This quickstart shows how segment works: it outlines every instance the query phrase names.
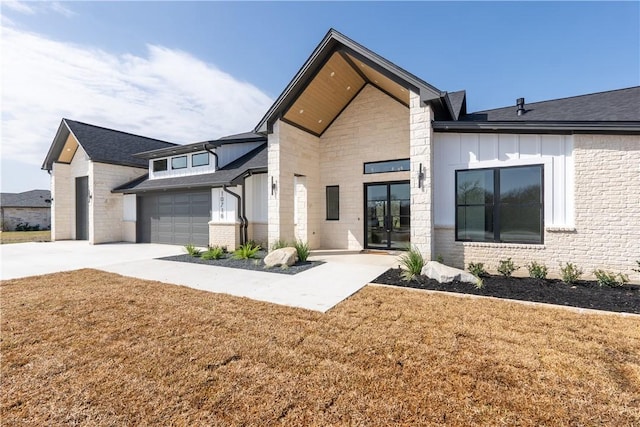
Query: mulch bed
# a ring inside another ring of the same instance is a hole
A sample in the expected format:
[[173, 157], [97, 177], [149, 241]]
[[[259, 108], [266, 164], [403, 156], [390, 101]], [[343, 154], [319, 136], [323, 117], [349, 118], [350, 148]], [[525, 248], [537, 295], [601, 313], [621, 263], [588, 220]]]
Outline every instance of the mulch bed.
[[540, 279], [493, 276], [483, 278], [484, 283], [482, 288], [478, 289], [472, 284], [454, 281], [450, 283], [440, 283], [425, 276], [420, 276], [411, 281], [406, 281], [402, 278], [400, 269], [390, 269], [371, 282], [374, 283], [421, 289], [486, 296], [501, 298], [552, 304], [617, 312], [640, 314], [640, 285], [627, 285], [615, 288], [603, 287], [599, 286], [596, 281], [580, 281], [572, 285], [567, 284], [559, 280], [540, 280]]
[[293, 275], [325, 263], [321, 261], [313, 261], [299, 262], [287, 268], [277, 267], [266, 269], [263, 260], [267, 253], [266, 251], [258, 251], [254, 259], [234, 259], [231, 254], [226, 254], [225, 257], [218, 260], [207, 260], [187, 254], [157, 258], [162, 260], [202, 264], [223, 267], [275, 273]]

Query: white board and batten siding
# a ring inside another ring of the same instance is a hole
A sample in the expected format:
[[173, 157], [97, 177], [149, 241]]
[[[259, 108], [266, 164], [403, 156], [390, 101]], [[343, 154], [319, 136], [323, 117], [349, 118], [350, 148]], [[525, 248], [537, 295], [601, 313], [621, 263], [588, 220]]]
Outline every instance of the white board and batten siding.
[[574, 205], [573, 137], [569, 135], [496, 134], [450, 133], [435, 133], [434, 138], [434, 220], [436, 227], [453, 227], [455, 223], [455, 171], [459, 170], [543, 164], [544, 168], [544, 215], [546, 228], [572, 228], [574, 224]]
[[[267, 223], [267, 202], [268, 198], [267, 189], [267, 174], [257, 174], [246, 178], [245, 183], [246, 187], [245, 192], [245, 206], [247, 210], [246, 215], [250, 222]], [[237, 199], [223, 190], [223, 188], [212, 188], [212, 221], [219, 223], [233, 223], [237, 221]], [[242, 186], [227, 187], [228, 190], [242, 197]]]

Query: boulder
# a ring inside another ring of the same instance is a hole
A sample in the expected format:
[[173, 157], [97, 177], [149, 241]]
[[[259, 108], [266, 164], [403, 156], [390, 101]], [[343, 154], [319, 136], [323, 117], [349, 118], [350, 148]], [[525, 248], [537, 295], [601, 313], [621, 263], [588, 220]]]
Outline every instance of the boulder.
[[289, 266], [293, 265], [297, 260], [297, 250], [292, 247], [286, 247], [284, 248], [276, 249], [265, 256], [264, 263], [267, 268], [284, 265]]
[[475, 276], [470, 273], [463, 270], [447, 266], [435, 261], [430, 261], [422, 268], [421, 274], [436, 280], [440, 283], [447, 283], [455, 280], [469, 283], [476, 284], [478, 280]]

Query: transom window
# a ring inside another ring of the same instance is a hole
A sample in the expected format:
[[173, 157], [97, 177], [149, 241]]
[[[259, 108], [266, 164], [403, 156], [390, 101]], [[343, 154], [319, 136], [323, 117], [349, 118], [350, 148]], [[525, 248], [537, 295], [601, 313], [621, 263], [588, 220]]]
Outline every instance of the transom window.
[[181, 156], [177, 157], [173, 157], [171, 160], [171, 165], [172, 169], [179, 169], [186, 168], [187, 166], [187, 157], [185, 156]]
[[461, 241], [494, 242], [542, 244], [544, 224], [543, 211], [543, 165], [467, 170], [456, 170], [456, 240]]
[[198, 153], [192, 155], [192, 167], [202, 166], [207, 165], [209, 165], [209, 153]]
[[397, 160], [393, 160], [372, 162], [364, 163], [364, 174], [369, 174], [389, 172], [406, 171], [410, 170], [410, 159], [399, 159]]
[[159, 160], [154, 160], [153, 163], [153, 171], [155, 172], [166, 171], [168, 167], [167, 160], [168, 159], [161, 159]]

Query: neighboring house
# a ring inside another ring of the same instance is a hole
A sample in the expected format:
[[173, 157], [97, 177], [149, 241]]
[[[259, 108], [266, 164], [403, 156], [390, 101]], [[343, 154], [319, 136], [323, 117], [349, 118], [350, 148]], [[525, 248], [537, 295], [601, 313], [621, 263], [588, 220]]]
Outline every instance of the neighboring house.
[[49, 190], [32, 190], [20, 193], [0, 193], [0, 223], [3, 231], [14, 231], [20, 225], [37, 226], [42, 230], [51, 228], [51, 195]]
[[[331, 29], [251, 134], [191, 145], [137, 149], [135, 159], [148, 161], [149, 176], [129, 183], [131, 176], [111, 186], [112, 196], [122, 198], [121, 221], [130, 227], [120, 240], [210, 243], [227, 242], [230, 247], [250, 239], [265, 242], [304, 240], [313, 248], [357, 250], [393, 250], [415, 245], [429, 260], [441, 255], [447, 264], [462, 267], [472, 261], [494, 266], [499, 259], [510, 257], [520, 266], [535, 259], [556, 271], [560, 262], [575, 262], [587, 272], [599, 267], [630, 273], [640, 252], [640, 87], [528, 104], [522, 98], [513, 106], [468, 114], [465, 91], [444, 92]], [[193, 166], [192, 152], [204, 159], [208, 150], [218, 151], [220, 165]], [[59, 150], [44, 163], [48, 170], [56, 161]], [[222, 153], [226, 147], [231, 151], [223, 162]], [[54, 188], [54, 213], [59, 200]]]

